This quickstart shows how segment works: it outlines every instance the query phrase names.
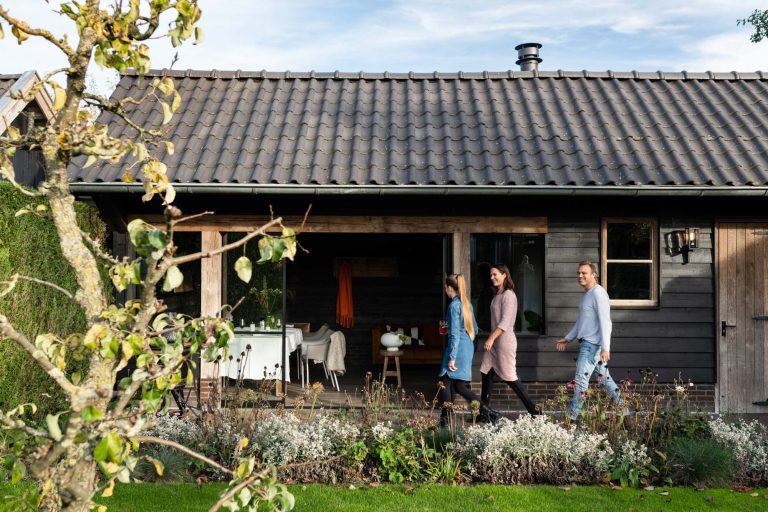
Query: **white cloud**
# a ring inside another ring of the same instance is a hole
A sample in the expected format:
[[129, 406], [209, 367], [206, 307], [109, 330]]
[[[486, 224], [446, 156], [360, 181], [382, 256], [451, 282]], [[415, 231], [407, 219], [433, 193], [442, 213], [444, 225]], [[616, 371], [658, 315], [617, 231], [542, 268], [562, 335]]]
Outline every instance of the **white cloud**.
[[[174, 50], [166, 39], [152, 42], [153, 67], [168, 67], [177, 51], [181, 59], [175, 67], [183, 69], [308, 70], [328, 71], [332, 69], [377, 71], [434, 70], [446, 71], [515, 68], [516, 55], [513, 48], [517, 43], [535, 41], [543, 43], [544, 69], [688, 69], [692, 70], [755, 69], [763, 67], [768, 51], [748, 42], [749, 28], [736, 29], [736, 19], [748, 16], [753, 9], [763, 7], [764, 0], [634, 0], [391, 0], [387, 1], [355, 0], [201, 0], [206, 41], [200, 46], [186, 45]], [[32, 67], [44, 71], [63, 65], [64, 60], [42, 42], [29, 42], [19, 47], [9, 35], [0, 45], [3, 56], [2, 72], [19, 72]], [[60, 32], [66, 29], [69, 20], [53, 13], [42, 0], [0, 0], [17, 15]]]
[[702, 71], [706, 70], [717, 71], [739, 71], [744, 72], [768, 69], [768, 42], [756, 43], [751, 43], [746, 31], [734, 31], [713, 36], [702, 40], [684, 49], [689, 58], [682, 61], [682, 69]]

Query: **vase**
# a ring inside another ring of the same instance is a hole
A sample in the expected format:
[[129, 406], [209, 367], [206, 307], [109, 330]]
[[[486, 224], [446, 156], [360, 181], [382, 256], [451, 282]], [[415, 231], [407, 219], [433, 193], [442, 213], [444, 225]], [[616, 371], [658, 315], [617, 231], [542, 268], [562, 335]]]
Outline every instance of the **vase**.
[[380, 341], [382, 346], [386, 348], [387, 351], [398, 351], [399, 347], [403, 345], [403, 341], [398, 334], [390, 332], [386, 332], [381, 335]]

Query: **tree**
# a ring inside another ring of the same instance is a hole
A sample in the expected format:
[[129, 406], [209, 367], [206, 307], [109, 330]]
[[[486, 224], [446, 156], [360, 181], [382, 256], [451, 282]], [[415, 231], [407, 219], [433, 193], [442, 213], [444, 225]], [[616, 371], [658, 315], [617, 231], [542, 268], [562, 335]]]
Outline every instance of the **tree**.
[[751, 25], [755, 31], [750, 37], [750, 41], [754, 43], [760, 42], [768, 36], [768, 10], [764, 10], [756, 9], [751, 15], [744, 19], [737, 19], [737, 25]]
[[[77, 274], [77, 290], [67, 290], [56, 283], [24, 275], [0, 276], [0, 297], [13, 294], [15, 285], [23, 280], [44, 286], [79, 305], [87, 320], [86, 331], [61, 337], [49, 332], [32, 339], [17, 330], [0, 310], [0, 340], [21, 345], [66, 394], [69, 409], [47, 416], [44, 426], [35, 424], [27, 418], [36, 405], [27, 404], [10, 411], [0, 411], [0, 425], [7, 441], [2, 465], [16, 482], [29, 472], [39, 485], [19, 502], [7, 504], [8, 510], [32, 509], [88, 511], [97, 492], [109, 497], [116, 481], [128, 482], [141, 443], [168, 442], [142, 436], [171, 389], [181, 384], [183, 368], [193, 354], [202, 353], [210, 362], [225, 354], [233, 326], [224, 318], [169, 318], [154, 293], [158, 285], [169, 291], [183, 282], [182, 264], [229, 250], [257, 238], [263, 262], [292, 258], [296, 250], [295, 234], [277, 218], [214, 253], [175, 256], [174, 227], [186, 219], [173, 203], [175, 192], [167, 177], [165, 165], [154, 155], [173, 151], [173, 146], [162, 138], [162, 131], [133, 124], [130, 109], [144, 101], [159, 101], [167, 124], [182, 101], [170, 78], [157, 78], [146, 96], [115, 101], [87, 92], [85, 75], [92, 63], [119, 71], [133, 66], [140, 74], [150, 70], [150, 53], [145, 41], [166, 36], [175, 47], [192, 38], [201, 41], [202, 33], [196, 25], [202, 14], [196, 0], [114, 0], [103, 6], [99, 0], [61, 2], [58, 13], [74, 23], [78, 37], [73, 40], [15, 18], [0, 2], [0, 38], [8, 27], [20, 45], [32, 37], [46, 41], [66, 59], [66, 66], [44, 74], [41, 83], [23, 99], [30, 99], [44, 86], [54, 91], [54, 122], [22, 134], [12, 128], [0, 140], [0, 175], [30, 198], [31, 204], [17, 213], [41, 216], [54, 223], [64, 258]], [[157, 228], [137, 219], [128, 225], [129, 236], [138, 256], [135, 260], [118, 259], [78, 227], [67, 171], [78, 156], [87, 166], [102, 158], [116, 164], [128, 155], [132, 161], [123, 179], [142, 179], [145, 191], [143, 201], [161, 200], [166, 225]], [[294, 498], [274, 479], [274, 471], [254, 472], [255, 460], [243, 458], [233, 470], [187, 450], [192, 455], [233, 476], [230, 488], [214, 507], [253, 510], [266, 498], [277, 508], [291, 509]], [[45, 164], [45, 181], [35, 191], [15, 184], [12, 158], [16, 150], [40, 150]], [[135, 130], [134, 139], [110, 137], [107, 127], [97, 122], [95, 112], [112, 112]], [[117, 290], [137, 284], [140, 298], [121, 306], [114, 304], [99, 269], [105, 264], [109, 266], [109, 276]], [[117, 373], [135, 357], [137, 370], [117, 384]], [[67, 363], [73, 358], [87, 362], [86, 370], [76, 374]], [[251, 261], [238, 261], [243, 278], [250, 274]], [[274, 238], [266, 230], [282, 227], [282, 234]], [[172, 343], [163, 335], [173, 331], [180, 333]], [[160, 33], [161, 20], [170, 20], [166, 33]], [[67, 79], [63, 84], [55, 79], [61, 74]]]

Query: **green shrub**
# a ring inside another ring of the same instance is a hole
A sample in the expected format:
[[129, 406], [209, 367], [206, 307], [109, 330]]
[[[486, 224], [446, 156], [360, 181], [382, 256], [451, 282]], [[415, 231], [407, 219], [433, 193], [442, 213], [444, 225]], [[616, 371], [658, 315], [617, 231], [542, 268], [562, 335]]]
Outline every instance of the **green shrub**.
[[684, 437], [672, 439], [667, 448], [667, 453], [670, 476], [674, 482], [684, 485], [723, 486], [731, 483], [733, 468], [733, 454], [730, 449], [719, 444], [712, 439], [700, 439]]
[[154, 459], [161, 464], [163, 468], [162, 475], [158, 474], [155, 464], [148, 458], [141, 459], [136, 465], [133, 475], [135, 479], [145, 482], [173, 483], [186, 482], [192, 481], [193, 478], [190, 472], [190, 461], [186, 455], [172, 448], [161, 447], [157, 449], [149, 450], [145, 455]]
[[[57, 237], [52, 221], [29, 214], [16, 217], [15, 212], [36, 201], [20, 193], [7, 183], [0, 183], [0, 282], [17, 273], [51, 281], [70, 291], [76, 291], [75, 276], [61, 254]], [[7, 316], [17, 330], [33, 340], [39, 333], [50, 332], [63, 335], [79, 331], [85, 325], [81, 310], [62, 295], [46, 287], [20, 281], [12, 293], [0, 300], [0, 311]], [[14, 343], [0, 340], [0, 410], [7, 410], [23, 403], [34, 401], [38, 406], [41, 417], [48, 413], [57, 412], [68, 407], [54, 382], [38, 366], [28, 354]], [[96, 209], [84, 204], [77, 204], [78, 219], [82, 228], [98, 239], [104, 239], [106, 227], [98, 217]]]

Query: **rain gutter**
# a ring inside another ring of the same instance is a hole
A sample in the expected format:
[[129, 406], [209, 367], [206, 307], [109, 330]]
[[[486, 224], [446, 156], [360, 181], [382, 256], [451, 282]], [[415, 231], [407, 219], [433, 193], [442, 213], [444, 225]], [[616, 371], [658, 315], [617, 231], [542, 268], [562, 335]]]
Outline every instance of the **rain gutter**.
[[[716, 196], [761, 197], [768, 196], [768, 186], [688, 186], [684, 185], [646, 186], [544, 186], [532, 185], [512, 186], [494, 185], [490, 186], [478, 185], [299, 185], [268, 184], [264, 185], [245, 184], [173, 183], [177, 194], [239, 194], [262, 195], [370, 195], [386, 196], [409, 195], [462, 196], [635, 196], [680, 196], [693, 197]], [[69, 185], [73, 192], [81, 194], [104, 193], [144, 193], [143, 186], [139, 183], [94, 183], [73, 182]]]

